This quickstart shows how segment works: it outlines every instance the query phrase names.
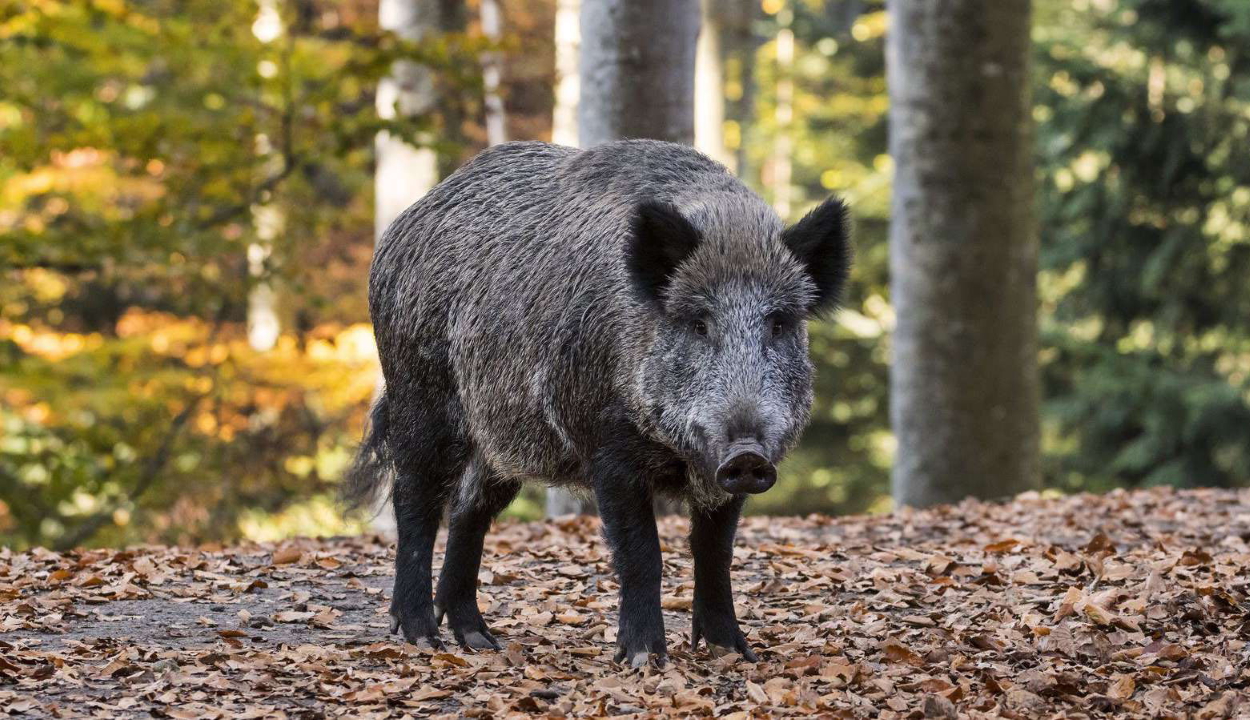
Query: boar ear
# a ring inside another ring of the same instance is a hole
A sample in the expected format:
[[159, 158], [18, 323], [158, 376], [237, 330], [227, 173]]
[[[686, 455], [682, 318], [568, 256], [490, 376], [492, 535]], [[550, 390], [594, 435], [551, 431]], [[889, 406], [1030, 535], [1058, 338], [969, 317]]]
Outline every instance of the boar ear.
[[848, 210], [845, 204], [835, 197], [829, 197], [798, 222], [783, 231], [782, 240], [791, 252], [803, 265], [816, 287], [816, 295], [810, 309], [813, 314], [819, 314], [834, 307], [839, 300], [850, 269], [852, 251], [849, 240], [849, 226]]
[[633, 286], [643, 300], [659, 304], [675, 270], [696, 248], [700, 240], [699, 233], [673, 205], [657, 201], [644, 201], [636, 209], [625, 251], [628, 270]]

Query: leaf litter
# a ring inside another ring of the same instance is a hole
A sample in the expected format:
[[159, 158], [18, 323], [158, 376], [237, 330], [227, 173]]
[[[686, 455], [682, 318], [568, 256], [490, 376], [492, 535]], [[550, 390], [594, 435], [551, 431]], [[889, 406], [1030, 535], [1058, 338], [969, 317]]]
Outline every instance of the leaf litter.
[[222, 547], [15, 552], [0, 548], [0, 714], [40, 717], [285, 718], [305, 717], [714, 716], [734, 717], [803, 716], [905, 718], [1004, 717], [1250, 717], [1250, 490], [1154, 490], [1048, 499], [1028, 493], [1006, 504], [976, 503], [874, 517], [748, 518], [741, 529], [735, 553], [734, 580], [739, 616], [760, 663], [688, 648], [693, 585], [684, 518], [661, 520], [665, 560], [663, 599], [670, 654], [666, 667], [629, 671], [612, 662], [617, 590], [596, 519], [500, 524], [488, 535], [479, 601], [503, 651], [419, 650], [387, 634], [393, 548], [373, 536]]

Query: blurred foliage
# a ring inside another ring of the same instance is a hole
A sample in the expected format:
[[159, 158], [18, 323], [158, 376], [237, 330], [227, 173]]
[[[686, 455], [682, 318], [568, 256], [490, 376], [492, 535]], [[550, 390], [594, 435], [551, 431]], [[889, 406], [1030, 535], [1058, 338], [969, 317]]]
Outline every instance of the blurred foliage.
[[[485, 46], [472, 22], [415, 46], [378, 31], [376, 0], [283, 0], [267, 15], [254, 0], [0, 0], [0, 487], [0, 544], [177, 542], [351, 531], [332, 502], [336, 481], [356, 439], [376, 373], [365, 304], [365, 280], [372, 241], [372, 138], [382, 128], [437, 148], [446, 166], [468, 157], [482, 145], [476, 56]], [[1250, 479], [1250, 250], [1250, 127], [1250, 4], [1237, 0], [1036, 0], [1034, 27], [1045, 418], [1046, 482], [1065, 491], [1147, 483], [1233, 485]], [[812, 326], [818, 385], [812, 425], [774, 490], [750, 503], [752, 512], [851, 512], [886, 508], [894, 445], [888, 427], [889, 304], [887, 230], [892, 163], [887, 153], [883, 0], [720, 0], [732, 21], [724, 33], [726, 141], [745, 180], [796, 218], [831, 191], [844, 195], [854, 207], [857, 252], [854, 283], [837, 321]], [[508, 0], [505, 93], [513, 138], [546, 138], [550, 130], [552, 2]], [[399, 57], [434, 66], [446, 99], [437, 113], [389, 122], [376, 118], [373, 91], [377, 81]], [[247, 295], [259, 282], [276, 289], [284, 333], [274, 350], [259, 354], [246, 344]], [[284, 223], [256, 274], [248, 271], [248, 249], [259, 241], [253, 215], [259, 206], [280, 210]], [[540, 494], [530, 489], [508, 512], [524, 517], [540, 513]], [[793, 34], [791, 62], [777, 39]]]
[[[376, 363], [371, 332], [366, 324], [310, 333], [301, 347], [288, 335], [266, 354], [253, 351], [240, 331], [226, 332], [203, 321], [132, 309], [121, 318], [113, 335], [38, 331], [27, 325], [0, 321], [0, 334], [11, 353], [0, 390], [5, 405], [0, 410], [0, 497], [5, 498], [4, 533], [24, 541], [70, 546], [86, 540], [115, 544], [143, 538], [182, 543], [245, 533], [257, 537], [267, 535], [255, 512], [279, 512], [321, 520], [300, 528], [338, 529], [342, 522], [315, 511], [329, 504], [337, 479], [351, 458], [351, 439], [343, 430], [359, 423], [361, 410], [373, 391]], [[252, 514], [249, 527], [237, 520]]]
[[[335, 482], [355, 440], [376, 375], [363, 288], [372, 239], [372, 141], [383, 128], [421, 145], [448, 134], [441, 113], [384, 122], [377, 117], [373, 88], [397, 58], [432, 65], [448, 89], [474, 88], [482, 40], [464, 33], [442, 35], [416, 45], [377, 30], [377, 3], [299, 1], [257, 4], [251, 0], [3, 1], [0, 11], [0, 309], [0, 543], [64, 545], [145, 541], [186, 542], [269, 532], [257, 513], [273, 513], [269, 526], [334, 531], [347, 527], [330, 508]], [[249, 349], [243, 331], [249, 290], [262, 281], [278, 291], [286, 334], [263, 356]], [[285, 231], [267, 244], [261, 273], [249, 272], [247, 256], [258, 242], [253, 216], [260, 205], [280, 211]]]
[[[883, 0], [847, 2], [800, 0], [793, 2], [764, 2], [752, 30], [761, 41], [751, 63], [727, 62], [730, 101], [737, 99], [748, 85], [757, 86], [749, 117], [730, 117], [729, 141], [740, 137], [744, 179], [770, 199], [776, 200], [779, 153], [791, 147], [791, 220], [795, 220], [830, 193], [839, 193], [854, 209], [855, 272], [843, 308], [831, 322], [815, 323], [811, 329], [812, 356], [817, 366], [816, 404], [801, 446], [785, 464], [778, 487], [748, 503], [749, 513], [856, 512], [889, 508], [889, 473], [894, 447], [888, 419], [888, 334], [894, 320], [888, 300], [887, 236], [892, 164], [888, 155], [886, 130], [888, 105], [884, 74], [884, 42], [887, 23]], [[794, 35], [794, 61], [778, 62], [777, 37], [784, 27]], [[793, 80], [791, 120], [779, 106], [777, 87], [784, 76]], [[751, 78], [734, 73], [745, 66], [755, 69]]]
[[[1035, 4], [1035, 109], [1042, 264], [1041, 291], [1045, 483], [1063, 491], [1102, 490], [1125, 485], [1244, 486], [1250, 481], [1250, 198], [1250, 6], [1241, 0], [1038, 0]], [[812, 428], [785, 470], [788, 479], [753, 509], [764, 512], [818, 509], [842, 512], [889, 507], [888, 474], [893, 452], [887, 413], [888, 335], [892, 320], [888, 297], [886, 228], [891, 163], [886, 153], [882, 36], [888, 24], [879, 2], [766, 2], [760, 35], [774, 38], [781, 27], [792, 27], [796, 40], [793, 146], [796, 216], [829, 189], [846, 194], [855, 210], [857, 259], [852, 294], [835, 325], [814, 328], [813, 349], [819, 363], [818, 398]], [[751, 132], [744, 135], [757, 186], [769, 193], [769, 166], [778, 134], [774, 40], [763, 44], [756, 62], [761, 88]]]
[[1047, 480], [1060, 488], [1100, 490], [1119, 485], [1236, 486], [1250, 479], [1250, 180], [1250, 4], [1240, 0], [1081, 0], [1042, 4], [1036, 27], [1038, 80], [1035, 98], [1038, 132], [1043, 274], [1042, 282]]

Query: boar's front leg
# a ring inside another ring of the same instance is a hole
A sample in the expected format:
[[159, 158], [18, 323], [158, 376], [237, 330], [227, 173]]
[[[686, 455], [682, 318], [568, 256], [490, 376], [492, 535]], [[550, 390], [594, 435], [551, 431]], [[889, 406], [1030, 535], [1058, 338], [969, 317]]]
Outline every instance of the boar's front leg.
[[700, 638], [704, 639], [713, 653], [737, 652], [750, 662], [758, 661], [740, 630], [735, 614], [730, 576], [734, 538], [744, 497], [740, 495], [714, 509], [693, 509], [690, 542], [694, 562], [695, 580], [691, 649], [697, 648]]
[[666, 645], [661, 608], [661, 580], [662, 560], [653, 507], [652, 493], [643, 471], [629, 456], [629, 450], [622, 444], [597, 453], [592, 471], [593, 485], [606, 539], [610, 547], [620, 588], [618, 637], [615, 659], [639, 669], [650, 660], [662, 666], [666, 659]]

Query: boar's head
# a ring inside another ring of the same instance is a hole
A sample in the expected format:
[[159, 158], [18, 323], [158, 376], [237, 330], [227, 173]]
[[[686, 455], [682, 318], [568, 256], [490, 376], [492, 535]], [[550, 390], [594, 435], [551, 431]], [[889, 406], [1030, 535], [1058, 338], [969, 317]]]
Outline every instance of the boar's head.
[[644, 202], [637, 208], [625, 254], [633, 289], [655, 320], [655, 333], [641, 360], [638, 382], [648, 415], [662, 437], [688, 460], [695, 501], [714, 502], [729, 495], [764, 492], [776, 482], [776, 465], [795, 444], [811, 413], [813, 368], [808, 355], [807, 320], [835, 306], [847, 276], [850, 260], [846, 208], [839, 200], [829, 199], [788, 229], [761, 203], [710, 203], [690, 211], [691, 218], [667, 203]]

